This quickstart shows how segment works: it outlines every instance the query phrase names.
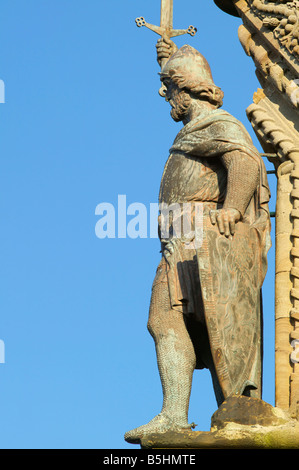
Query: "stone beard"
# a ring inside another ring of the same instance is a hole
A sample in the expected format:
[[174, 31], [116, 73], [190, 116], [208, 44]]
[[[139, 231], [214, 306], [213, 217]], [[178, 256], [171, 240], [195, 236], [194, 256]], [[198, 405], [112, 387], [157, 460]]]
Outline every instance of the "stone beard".
[[191, 104], [191, 98], [189, 94], [183, 91], [179, 91], [176, 98], [176, 102], [173, 107], [173, 102], [174, 101], [170, 100], [170, 104], [172, 107], [170, 114], [174, 121], [177, 122], [183, 121], [183, 120], [187, 113]]

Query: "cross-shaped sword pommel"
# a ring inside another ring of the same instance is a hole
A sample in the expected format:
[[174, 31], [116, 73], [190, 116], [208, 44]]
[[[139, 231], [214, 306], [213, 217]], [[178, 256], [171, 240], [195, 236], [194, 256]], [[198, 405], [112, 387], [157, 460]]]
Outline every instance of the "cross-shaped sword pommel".
[[156, 26], [148, 23], [145, 21], [144, 17], [140, 17], [135, 20], [138, 27], [144, 26], [161, 36], [170, 38], [186, 34], [190, 34], [192, 36], [196, 35], [197, 29], [193, 26], [189, 26], [189, 28], [184, 30], [182, 29], [176, 29], [178, 30], [173, 29], [173, 0], [161, 0], [161, 19], [160, 26]]

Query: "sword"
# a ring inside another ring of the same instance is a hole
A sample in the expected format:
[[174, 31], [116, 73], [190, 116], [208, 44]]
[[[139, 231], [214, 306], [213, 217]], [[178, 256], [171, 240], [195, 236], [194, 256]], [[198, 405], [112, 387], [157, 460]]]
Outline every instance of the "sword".
[[[143, 17], [136, 18], [135, 22], [139, 28], [144, 26], [156, 33], [162, 37], [170, 38], [186, 34], [190, 34], [192, 36], [196, 35], [197, 30], [194, 26], [190, 25], [188, 29], [173, 29], [173, 0], [161, 0], [161, 15], [160, 26], [157, 26], [147, 23]], [[167, 62], [167, 59], [163, 59], [161, 66], [163, 67], [164, 63]]]

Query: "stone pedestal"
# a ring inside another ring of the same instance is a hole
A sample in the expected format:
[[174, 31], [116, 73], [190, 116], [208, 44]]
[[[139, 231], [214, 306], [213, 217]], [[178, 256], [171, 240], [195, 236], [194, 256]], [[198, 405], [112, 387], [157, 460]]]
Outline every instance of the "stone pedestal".
[[157, 434], [153, 434], [146, 437], [141, 440], [141, 448], [146, 449], [299, 449], [299, 421], [296, 419], [291, 419], [288, 414], [279, 408], [275, 408], [261, 400], [253, 398], [243, 397], [231, 397], [221, 405], [221, 407], [212, 415], [210, 432], [190, 431], [177, 432], [173, 431]]

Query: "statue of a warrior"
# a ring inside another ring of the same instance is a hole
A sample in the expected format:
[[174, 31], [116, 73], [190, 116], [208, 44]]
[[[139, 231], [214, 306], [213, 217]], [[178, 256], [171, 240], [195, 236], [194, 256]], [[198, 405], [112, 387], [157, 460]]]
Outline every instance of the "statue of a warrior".
[[159, 199], [161, 204], [170, 205], [175, 204], [191, 206], [191, 225], [199, 222], [192, 214], [198, 204], [202, 206], [201, 229], [201, 242], [197, 247], [190, 238], [174, 236], [170, 226], [169, 239], [161, 236], [162, 256], [153, 284], [148, 324], [148, 329], [155, 342], [158, 364], [163, 390], [163, 406], [161, 412], [148, 423], [126, 433], [125, 438], [128, 442], [137, 443], [146, 435], [171, 430], [184, 430], [193, 427], [188, 422], [189, 400], [194, 369], [208, 368], [211, 373], [218, 406], [230, 395], [242, 395], [261, 398], [262, 323], [261, 288], [267, 269], [267, 253], [271, 245], [268, 203], [270, 195], [265, 167], [260, 156], [244, 126], [226, 111], [221, 110], [223, 93], [214, 83], [209, 65], [201, 54], [188, 45], [178, 49], [170, 39], [162, 38], [157, 42], [158, 62], [163, 64], [160, 75], [162, 86], [159, 93], [170, 103], [172, 119], [185, 124], [173, 143], [162, 177]]

